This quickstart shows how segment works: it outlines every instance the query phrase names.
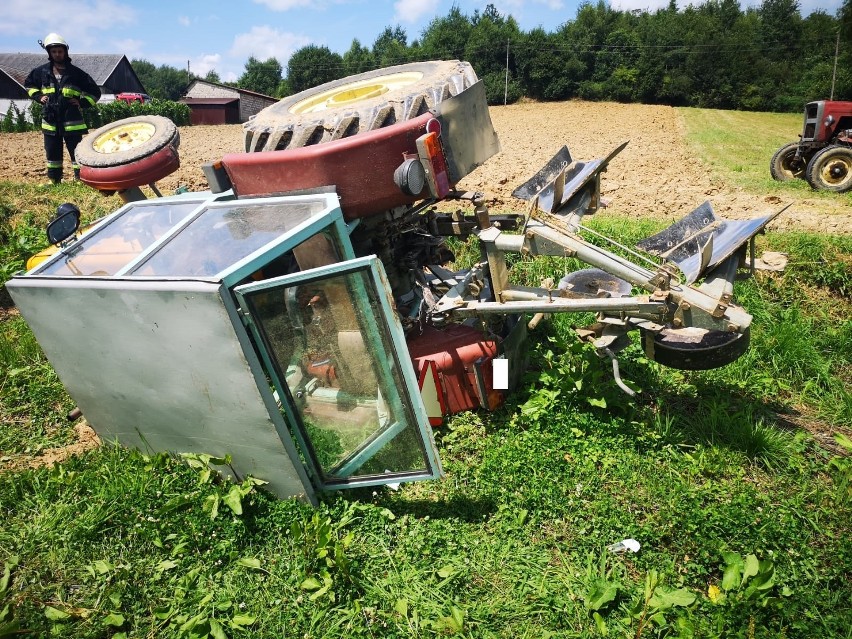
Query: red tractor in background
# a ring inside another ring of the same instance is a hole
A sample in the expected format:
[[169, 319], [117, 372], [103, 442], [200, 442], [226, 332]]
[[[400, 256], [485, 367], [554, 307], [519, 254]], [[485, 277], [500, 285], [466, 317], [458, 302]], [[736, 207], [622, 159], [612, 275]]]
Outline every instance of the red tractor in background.
[[770, 173], [775, 180], [784, 181], [796, 178], [806, 179], [812, 188], [842, 193], [852, 189], [852, 102], [842, 101], [816, 101], [806, 104], [803, 131], [798, 142], [791, 142], [780, 148], [773, 156], [770, 163]]

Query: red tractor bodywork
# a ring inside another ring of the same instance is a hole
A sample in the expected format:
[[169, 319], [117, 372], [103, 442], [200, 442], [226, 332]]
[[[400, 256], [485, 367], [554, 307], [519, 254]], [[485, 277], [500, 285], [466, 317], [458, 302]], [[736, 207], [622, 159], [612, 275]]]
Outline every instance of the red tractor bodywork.
[[805, 108], [804, 121], [800, 144], [802, 150], [806, 149], [814, 151], [839, 142], [849, 144], [851, 140], [849, 134], [852, 130], [852, 102], [846, 101], [815, 101], [807, 104]]

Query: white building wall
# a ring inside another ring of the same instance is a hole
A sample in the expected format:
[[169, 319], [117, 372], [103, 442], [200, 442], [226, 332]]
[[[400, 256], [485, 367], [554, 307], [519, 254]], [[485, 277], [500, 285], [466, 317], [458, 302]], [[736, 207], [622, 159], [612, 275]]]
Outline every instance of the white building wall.
[[31, 114], [29, 108], [31, 101], [28, 99], [17, 99], [19, 100], [4, 99], [0, 98], [0, 119], [4, 118], [10, 107], [13, 103], [17, 108], [17, 109], [24, 112], [27, 121], [32, 122]]

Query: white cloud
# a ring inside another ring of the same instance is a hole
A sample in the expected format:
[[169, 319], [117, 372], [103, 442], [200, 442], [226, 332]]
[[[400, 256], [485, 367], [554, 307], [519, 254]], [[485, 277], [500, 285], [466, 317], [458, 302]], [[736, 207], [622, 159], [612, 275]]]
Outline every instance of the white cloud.
[[[137, 11], [130, 6], [111, 0], [41, 0], [36, 6], [29, 0], [5, 0], [0, 25], [0, 34], [19, 37], [32, 35], [33, 39], [33, 51], [38, 48], [36, 41], [54, 29], [68, 41], [72, 53], [77, 52], [99, 52], [105, 49], [103, 44], [104, 36], [117, 27], [136, 24], [137, 18]], [[49, 17], [55, 17], [57, 24], [53, 26]]]
[[393, 20], [397, 22], [414, 24], [419, 22], [422, 19], [436, 14], [440, 4], [440, 0], [398, 0], [394, 4], [394, 16]]
[[180, 25], [187, 27], [191, 25], [191, 21], [189, 17], [187, 16], [178, 16], [177, 20]]
[[191, 61], [191, 72], [197, 76], [204, 77], [211, 70], [215, 70], [219, 73], [221, 79], [220, 67], [222, 56], [219, 54], [206, 54], [201, 56], [200, 56]]
[[255, 4], [260, 4], [265, 6], [273, 11], [280, 12], [284, 12], [294, 8], [305, 7], [309, 7], [320, 4], [312, 0], [254, 0]]
[[[610, 0], [610, 5], [613, 9], [622, 11], [645, 10], [651, 12], [667, 7], [669, 3], [668, 0]], [[684, 3], [680, 2], [679, 5]]]
[[242, 65], [248, 57], [253, 56], [262, 62], [274, 56], [284, 68], [291, 55], [298, 49], [311, 43], [311, 39], [306, 36], [281, 31], [265, 26], [256, 26], [246, 33], [238, 34], [235, 38], [232, 46], [228, 53], [231, 58], [243, 59]]
[[133, 39], [124, 39], [122, 40], [113, 40], [109, 42], [110, 46], [104, 48], [124, 54], [129, 60], [144, 58], [143, 49], [144, 41]]

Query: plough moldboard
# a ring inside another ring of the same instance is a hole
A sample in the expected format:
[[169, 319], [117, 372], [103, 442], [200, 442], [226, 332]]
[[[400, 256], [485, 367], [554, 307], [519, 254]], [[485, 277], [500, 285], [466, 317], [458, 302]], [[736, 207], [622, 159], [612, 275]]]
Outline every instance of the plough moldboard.
[[[718, 220], [708, 201], [663, 231], [636, 244], [643, 254], [607, 238], [602, 238], [635, 261], [589, 243], [580, 236], [580, 231], [595, 233], [581, 224], [584, 216], [595, 213], [601, 205], [599, 179], [611, 160], [627, 145], [626, 141], [602, 159], [583, 162], [574, 160], [565, 146], [535, 175], [512, 193], [532, 205], [521, 234], [506, 234], [493, 227], [478, 233], [488, 259], [472, 270], [473, 275], [455, 287], [435, 305], [435, 316], [473, 316], [494, 313], [536, 313], [594, 311], [599, 321], [579, 333], [594, 344], [600, 354], [614, 359], [614, 354], [630, 342], [622, 338], [629, 330], [640, 329], [648, 357], [674, 368], [705, 369], [720, 367], [738, 358], [747, 349], [752, 316], [733, 302], [733, 285], [741, 266], [754, 270], [754, 237], [785, 209], [760, 218], [748, 220]], [[572, 256], [588, 264], [590, 268], [567, 275], [557, 287], [530, 288], [510, 285], [505, 255], [512, 252], [534, 255]], [[488, 271], [494, 301], [484, 301], [469, 293], [471, 282], [477, 292], [483, 287], [482, 274]], [[703, 278], [701, 286], [692, 285]]]

